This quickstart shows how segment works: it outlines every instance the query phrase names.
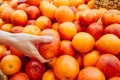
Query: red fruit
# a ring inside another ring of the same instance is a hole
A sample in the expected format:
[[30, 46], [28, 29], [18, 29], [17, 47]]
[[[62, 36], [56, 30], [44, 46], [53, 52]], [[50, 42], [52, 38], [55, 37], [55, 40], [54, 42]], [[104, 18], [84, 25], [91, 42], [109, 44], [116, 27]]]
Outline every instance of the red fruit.
[[37, 19], [40, 15], [40, 11], [37, 6], [30, 6], [26, 8], [25, 11], [27, 13], [28, 17], [28, 19]]
[[80, 24], [85, 25], [83, 26], [87, 26], [91, 24], [92, 23], [97, 21], [99, 17], [97, 13], [95, 11], [88, 9], [84, 11], [83, 10], [82, 14], [79, 15], [79, 20]]
[[44, 63], [43, 65], [42, 63], [38, 61], [33, 60], [29, 62], [28, 62], [25, 67], [25, 71], [32, 80], [40, 80], [41, 79], [43, 74], [46, 70], [45, 65], [44, 67]]
[[107, 34], [109, 33], [114, 34], [120, 38], [120, 24], [115, 23], [117, 24], [112, 24], [106, 27], [105, 28], [104, 33]]
[[86, 32], [90, 33], [94, 38], [96, 40], [97, 40], [103, 35], [104, 29], [103, 25], [99, 23], [95, 22], [91, 24], [87, 27]]

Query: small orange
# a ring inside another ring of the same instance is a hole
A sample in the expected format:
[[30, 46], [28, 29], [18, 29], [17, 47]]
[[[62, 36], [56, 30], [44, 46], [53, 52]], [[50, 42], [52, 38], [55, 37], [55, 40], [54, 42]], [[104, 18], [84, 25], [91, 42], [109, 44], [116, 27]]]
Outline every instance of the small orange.
[[42, 9], [41, 11], [42, 15], [46, 16], [53, 20], [55, 19], [55, 12], [57, 8], [54, 4], [47, 4], [49, 5], [45, 5]]
[[112, 34], [106, 34], [101, 37], [100, 38], [100, 39], [96, 41], [95, 45], [96, 49], [102, 53], [108, 53], [116, 55], [117, 54], [120, 52], [120, 40], [116, 35]]
[[46, 16], [41, 16], [38, 18], [37, 19], [35, 22], [35, 25], [39, 27], [41, 30], [49, 28], [52, 28], [52, 23], [50, 19]]
[[61, 80], [75, 80], [75, 79], [78, 74], [80, 67], [79, 69], [79, 64], [75, 58], [69, 55], [63, 55], [59, 57], [58, 57], [57, 61], [55, 63], [53, 68], [54, 70], [55, 75]]
[[58, 32], [59, 32], [61, 39], [70, 40], [72, 39], [77, 32], [77, 29], [74, 23], [70, 22], [64, 22], [60, 24], [58, 28]]
[[113, 77], [111, 78], [107, 80], [120, 80], [120, 77]]
[[9, 23], [5, 23], [7, 24], [3, 24], [1, 27], [1, 30], [8, 32], [10, 32], [13, 27], [13, 24]]
[[19, 72], [15, 74], [13, 74], [10, 78], [10, 80], [30, 80], [27, 74], [23, 72]]
[[8, 75], [12, 75], [20, 71], [22, 65], [21, 61], [19, 57], [15, 55], [8, 55], [4, 57], [3, 57], [1, 61], [0, 62], [0, 67], [3, 72]]
[[21, 58], [26, 56], [20, 51], [15, 48], [10, 46], [10, 48], [11, 54], [15, 55]]
[[27, 0], [27, 2], [29, 5], [33, 5], [38, 6], [40, 5], [41, 0]]
[[24, 10], [25, 12], [25, 10], [29, 5], [26, 3], [22, 3], [17, 6], [17, 10]]
[[28, 25], [24, 27], [22, 31], [24, 33], [32, 34], [36, 35], [40, 35], [41, 31], [39, 27], [35, 25]]
[[10, 7], [8, 7], [6, 8], [1, 12], [1, 16], [2, 20], [8, 23], [9, 22], [11, 22], [11, 16], [14, 11], [15, 10]]
[[11, 18], [12, 25], [13, 24], [17, 26], [24, 26], [26, 22], [28, 19], [28, 17], [25, 11], [21, 10], [16, 10], [12, 13]]
[[2, 11], [6, 8], [10, 7], [9, 3], [6, 1], [4, 1], [0, 6], [0, 15]]
[[86, 53], [90, 51], [94, 48], [95, 40], [92, 36], [93, 35], [88, 34], [90, 33], [84, 32], [80, 32], [78, 33], [73, 37], [72, 42], [73, 46], [78, 52], [82, 53]]
[[53, 0], [53, 4], [58, 7], [63, 6], [69, 6], [69, 0]]
[[39, 8], [42, 13], [43, 8], [47, 5], [51, 3], [48, 2], [43, 0], [40, 2]]
[[70, 7], [66, 6], [61, 6], [57, 8], [55, 14], [55, 19], [60, 23], [69, 21], [73, 21], [74, 19], [74, 14]]
[[24, 27], [22, 26], [15, 26], [11, 29], [11, 33], [21, 33]]
[[95, 66], [100, 55], [100, 53], [96, 50], [94, 50], [90, 52], [85, 55], [84, 55], [83, 59], [83, 63], [84, 67], [89, 66]]
[[89, 9], [90, 9], [88, 5], [84, 4], [82, 4], [78, 6], [77, 9], [79, 11], [83, 11]]
[[67, 40], [61, 40], [60, 46], [59, 55], [68, 55], [75, 56], [76, 52], [76, 51], [73, 46], [71, 41]]
[[94, 0], [90, 0], [87, 4], [91, 10], [92, 9], [94, 8]]
[[86, 67], [84, 68], [79, 72], [77, 80], [106, 80], [105, 77], [106, 76], [102, 73], [103, 72], [98, 69], [99, 68], [93, 67]]
[[54, 30], [58, 31], [58, 28], [60, 24], [57, 22], [56, 22], [52, 24], [52, 29], [56, 29]]
[[43, 75], [42, 80], [59, 80], [54, 73], [55, 72], [51, 69], [49, 70], [47, 70]]
[[1, 45], [0, 46], [0, 59], [2, 57], [7, 50], [7, 48], [5, 46]]

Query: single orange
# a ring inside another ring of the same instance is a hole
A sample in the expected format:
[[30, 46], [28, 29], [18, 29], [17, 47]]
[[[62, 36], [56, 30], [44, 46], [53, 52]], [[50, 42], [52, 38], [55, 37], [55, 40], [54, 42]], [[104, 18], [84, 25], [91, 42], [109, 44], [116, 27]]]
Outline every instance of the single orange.
[[36, 35], [40, 35], [41, 31], [39, 27], [35, 25], [28, 25], [24, 27], [22, 31], [24, 33], [32, 34]]
[[59, 55], [68, 55], [75, 56], [76, 52], [76, 51], [73, 46], [71, 41], [67, 40], [61, 40], [60, 46]]
[[37, 19], [35, 22], [36, 27], [37, 26], [42, 30], [49, 28], [52, 28], [52, 23], [50, 19], [46, 16], [41, 16], [38, 18]]
[[10, 7], [5, 8], [1, 13], [1, 16], [2, 20], [8, 23], [11, 22], [11, 16], [14, 11], [15, 10]]
[[72, 42], [73, 46], [78, 52], [82, 53], [86, 53], [90, 51], [94, 48], [95, 43], [95, 39], [92, 37], [93, 36], [86, 32], [80, 32], [78, 33], [73, 37]]
[[66, 6], [61, 6], [57, 8], [55, 14], [55, 19], [60, 23], [69, 21], [73, 21], [74, 19], [74, 14], [70, 7]]
[[79, 72], [77, 80], [106, 80], [105, 77], [106, 76], [102, 73], [103, 72], [98, 69], [99, 68], [93, 67], [86, 67], [84, 68]]
[[19, 57], [15, 55], [8, 55], [4, 57], [3, 57], [1, 61], [0, 62], [0, 67], [3, 72], [8, 75], [12, 75], [20, 71], [22, 65], [21, 61]]
[[60, 24], [58, 28], [58, 32], [59, 32], [61, 39], [70, 40], [72, 39], [77, 32], [77, 29], [74, 23], [70, 22], [64, 22]]
[[10, 32], [13, 27], [13, 24], [9, 23], [5, 23], [7, 24], [3, 24], [1, 27], [1, 30], [8, 32]]
[[60, 24], [57, 22], [56, 22], [52, 24], [52, 29], [56, 29], [54, 30], [58, 31], [58, 28]]
[[28, 17], [25, 11], [21, 10], [16, 10], [12, 13], [11, 17], [11, 21], [13, 25], [20, 26], [24, 26], [26, 22], [28, 19]]
[[49, 70], [48, 70], [43, 74], [42, 79], [43, 80], [59, 80], [54, 73], [55, 72], [51, 69]]
[[78, 74], [80, 67], [79, 69], [79, 64], [75, 58], [69, 55], [63, 55], [59, 57], [58, 58], [54, 65], [54, 69], [53, 67], [55, 75], [61, 80], [75, 80], [75, 79]]
[[57, 8], [54, 4], [48, 4], [44, 6], [41, 11], [42, 15], [46, 16], [51, 19], [54, 20], [55, 18], [55, 12]]
[[15, 74], [13, 74], [10, 78], [10, 80], [30, 80], [27, 74], [23, 72], [19, 72]]
[[22, 26], [15, 26], [11, 29], [11, 33], [21, 33], [24, 27]]
[[95, 48], [99, 51], [101, 52], [99, 53], [107, 53], [116, 55], [117, 54], [120, 52], [120, 40], [116, 35], [112, 34], [106, 34], [101, 37], [100, 38], [100, 39], [96, 41], [95, 46]]
[[85, 55], [84, 55], [83, 59], [83, 63], [84, 67], [89, 66], [95, 66], [100, 55], [100, 53], [96, 50], [94, 50], [90, 52]]

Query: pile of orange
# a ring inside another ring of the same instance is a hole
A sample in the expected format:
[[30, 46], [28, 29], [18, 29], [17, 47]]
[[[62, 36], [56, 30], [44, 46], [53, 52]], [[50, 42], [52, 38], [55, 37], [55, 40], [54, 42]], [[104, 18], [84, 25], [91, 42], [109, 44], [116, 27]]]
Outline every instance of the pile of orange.
[[[41, 79], [44, 80], [120, 80], [120, 62], [119, 58], [120, 50], [120, 38], [119, 40], [120, 32], [118, 28], [111, 24], [116, 24], [118, 27], [120, 24], [120, 12], [117, 10], [110, 10], [110, 11], [104, 8], [96, 9], [94, 9], [94, 0], [15, 0], [5, 0], [1, 1], [0, 10], [0, 30], [6, 31], [12, 33], [23, 33], [33, 35], [41, 36], [46, 35], [50, 35], [53, 37], [53, 41], [49, 43], [38, 44], [39, 51], [42, 56], [47, 59], [53, 59], [45, 64], [44, 65], [46, 66], [46, 70], [42, 75]], [[31, 80], [31, 79], [27, 73], [23, 70], [21, 69], [25, 69], [21, 59], [27, 57], [20, 51], [11, 46], [1, 44], [0, 47], [0, 68], [4, 74], [8, 76], [9, 80]], [[111, 25], [111, 28], [107, 28], [107, 27]], [[34, 60], [34, 59], [30, 57], [30, 60]], [[108, 31], [108, 32], [105, 31], [106, 27]]]

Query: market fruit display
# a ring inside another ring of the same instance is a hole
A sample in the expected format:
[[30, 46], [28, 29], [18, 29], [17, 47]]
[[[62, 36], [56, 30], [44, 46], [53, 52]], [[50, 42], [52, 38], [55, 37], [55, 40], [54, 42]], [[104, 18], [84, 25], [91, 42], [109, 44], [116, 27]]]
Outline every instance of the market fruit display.
[[[4, 0], [0, 0], [0, 30], [15, 34], [22, 33], [39, 36], [44, 36], [49, 35], [53, 37], [52, 41], [48, 43], [36, 43], [34, 44], [37, 49], [42, 56], [46, 59], [50, 59], [47, 63], [42, 63], [35, 59], [36, 58], [26, 56], [23, 52], [18, 50], [12, 46], [4, 45], [0, 44], [0, 80], [120, 80], [120, 11], [114, 6], [117, 4], [116, 0], [98, 0], [83, 0]], [[113, 7], [109, 6], [107, 8], [103, 8], [110, 4], [105, 1], [111, 1], [115, 3]], [[107, 3], [104, 5], [99, 3]]]

